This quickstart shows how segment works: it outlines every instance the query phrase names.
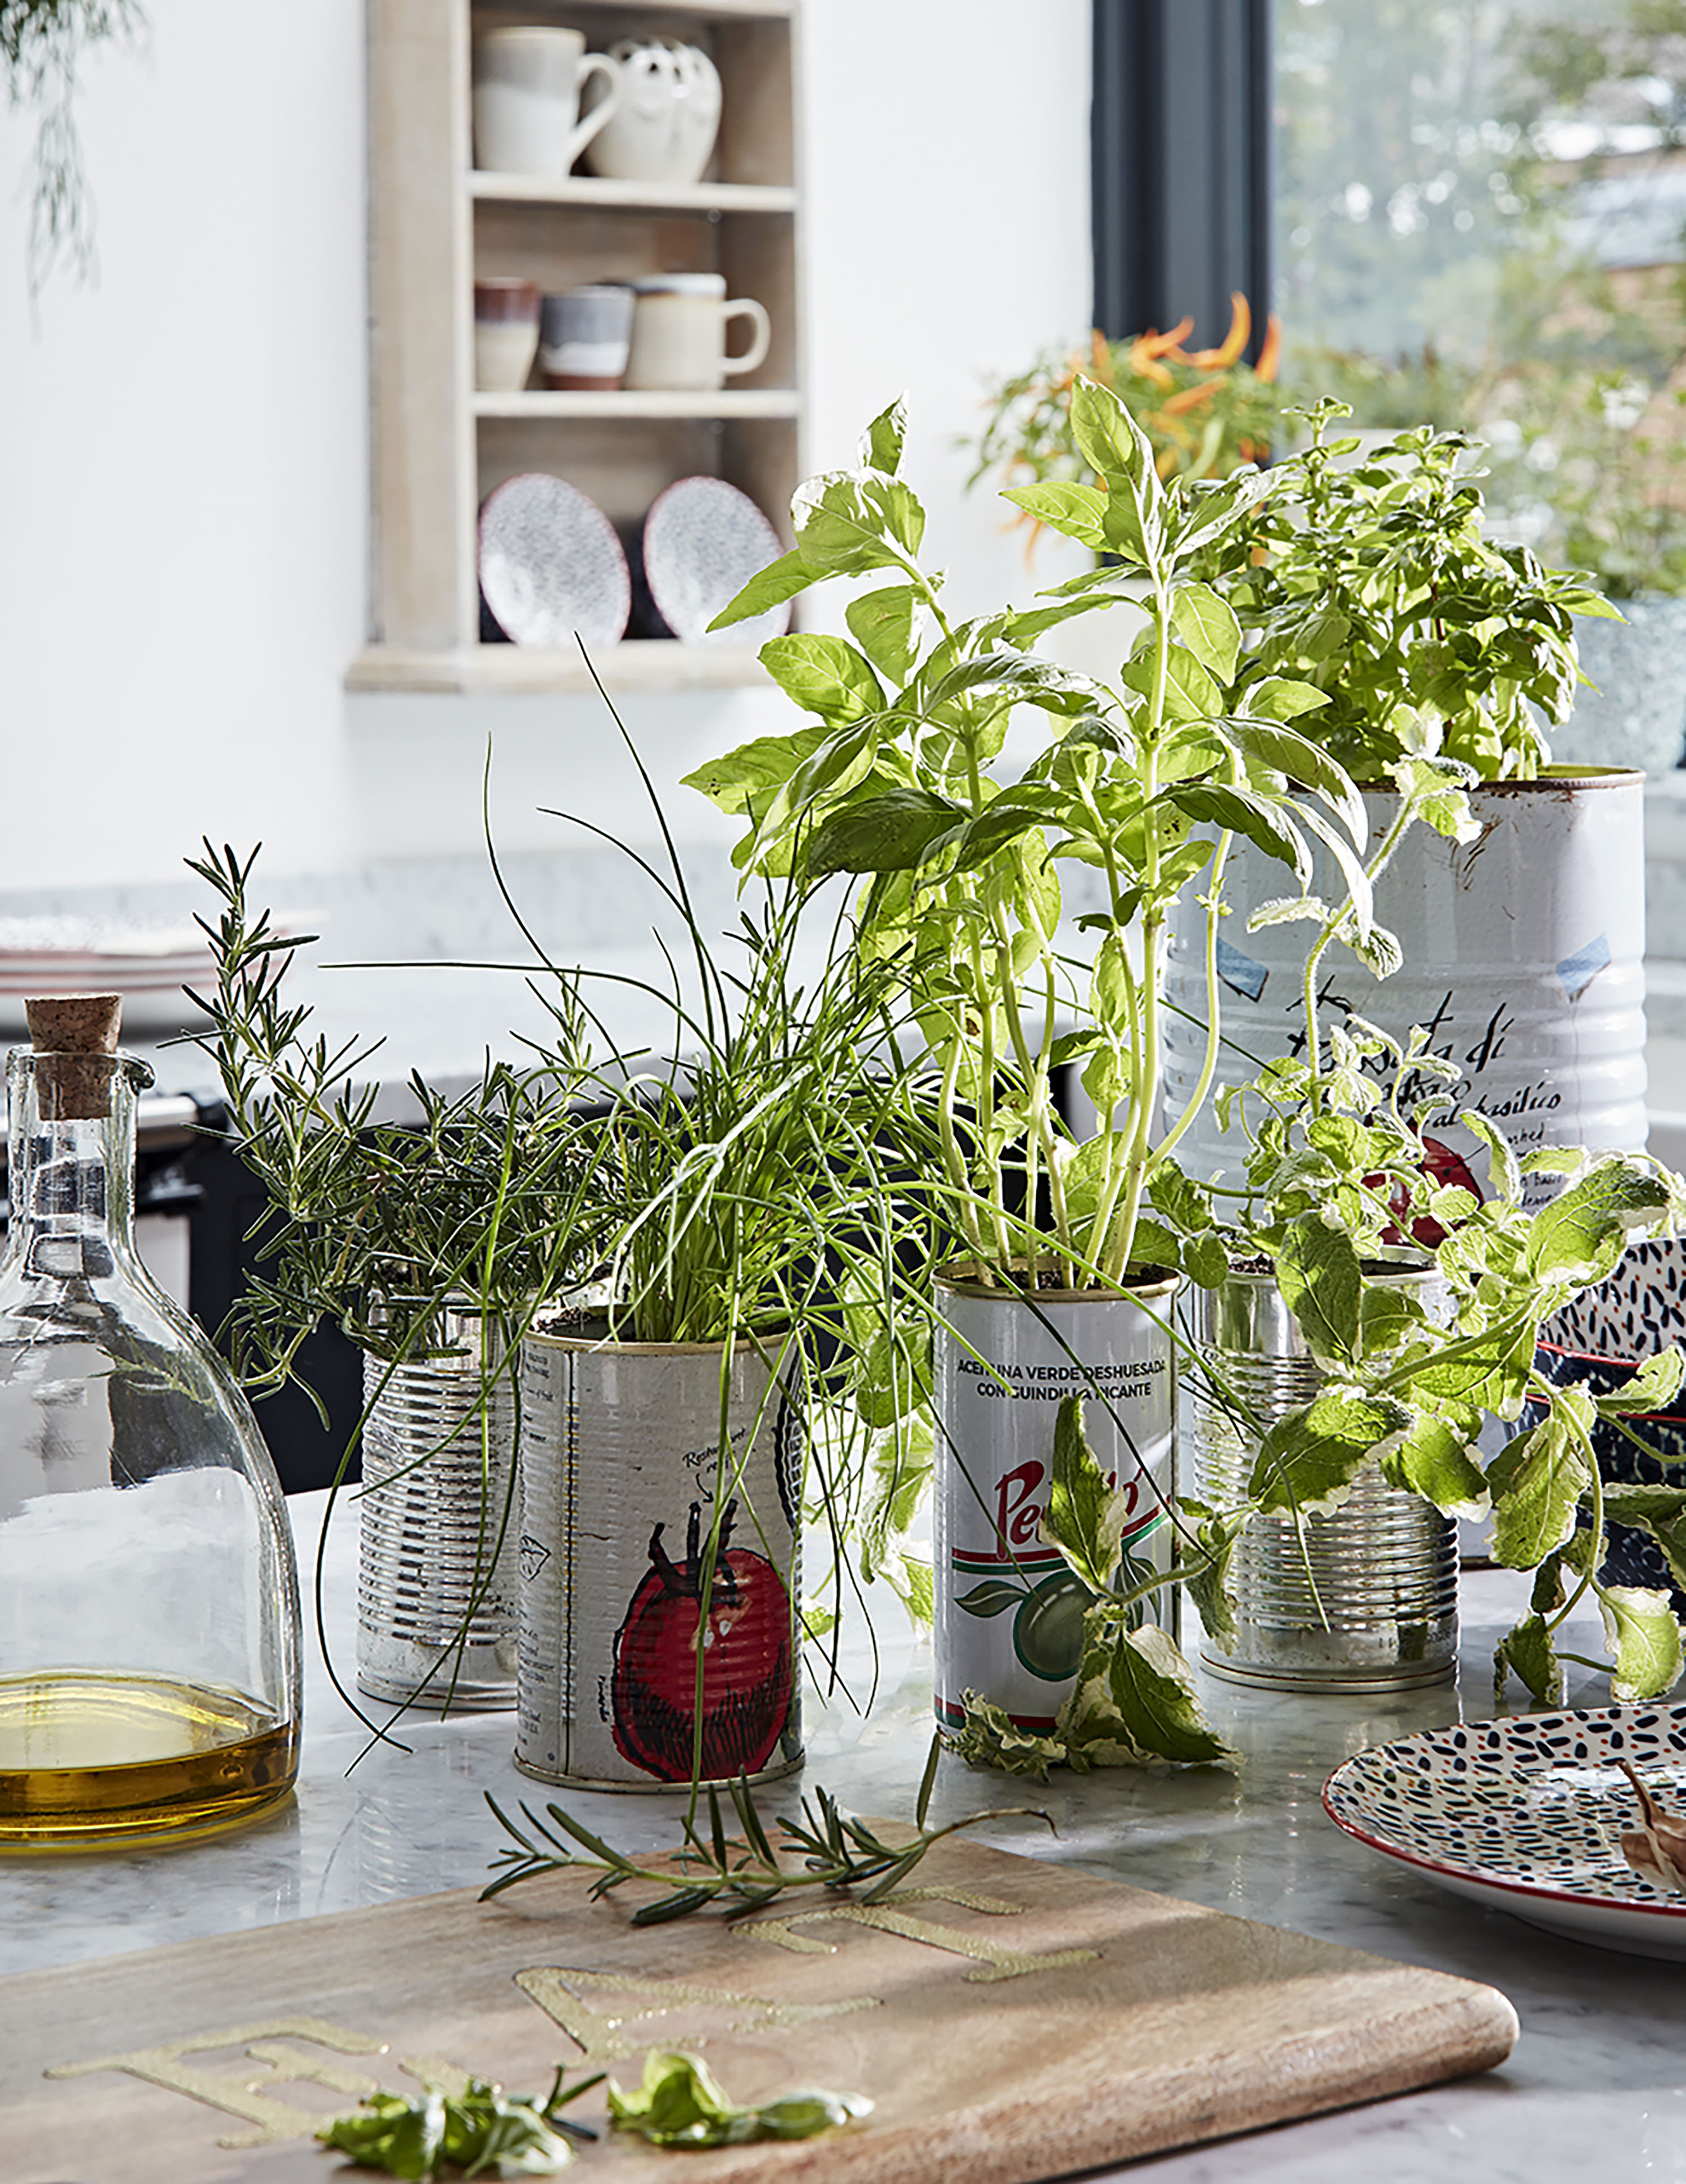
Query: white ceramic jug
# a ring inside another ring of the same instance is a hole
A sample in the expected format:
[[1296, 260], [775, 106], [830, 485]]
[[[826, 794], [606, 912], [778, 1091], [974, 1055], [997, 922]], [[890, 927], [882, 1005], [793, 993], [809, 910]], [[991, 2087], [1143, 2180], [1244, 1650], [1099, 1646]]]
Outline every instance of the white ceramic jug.
[[[701, 48], [671, 36], [623, 39], [609, 49], [621, 72], [622, 94], [619, 107], [591, 147], [587, 164], [598, 176], [672, 185], [693, 185], [702, 178], [714, 148], [721, 113], [721, 86], [712, 60]], [[598, 93], [593, 86], [587, 94], [588, 110], [595, 115]]]
[[[473, 64], [473, 112], [476, 162], [482, 170], [560, 176], [567, 175], [579, 154], [615, 116], [622, 99], [622, 81], [618, 64], [607, 54], [586, 53], [584, 34], [571, 29], [540, 25], [520, 25], [487, 31], [475, 41]], [[581, 88], [598, 77], [604, 82], [603, 92], [583, 120], [579, 119]]]

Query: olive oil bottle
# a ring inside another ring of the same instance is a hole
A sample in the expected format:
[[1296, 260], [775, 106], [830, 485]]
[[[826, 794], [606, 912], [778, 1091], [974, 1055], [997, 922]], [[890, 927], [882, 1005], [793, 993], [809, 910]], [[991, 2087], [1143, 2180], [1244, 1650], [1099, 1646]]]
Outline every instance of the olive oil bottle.
[[196, 1837], [256, 1818], [288, 1797], [297, 1772], [300, 1713], [299, 1610], [291, 1533], [277, 1479], [248, 1406], [203, 1334], [153, 1282], [134, 1251], [131, 1214], [136, 1102], [151, 1072], [116, 1050], [116, 996], [30, 1002], [34, 1050], [10, 1056], [9, 1230], [0, 1274], [0, 1852], [95, 1850]]

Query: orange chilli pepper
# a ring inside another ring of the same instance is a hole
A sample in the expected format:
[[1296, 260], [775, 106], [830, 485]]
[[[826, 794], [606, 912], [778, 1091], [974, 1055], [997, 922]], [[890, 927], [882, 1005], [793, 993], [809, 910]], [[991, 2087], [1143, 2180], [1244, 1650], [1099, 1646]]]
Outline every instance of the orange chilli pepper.
[[1254, 373], [1260, 382], [1271, 382], [1276, 379], [1281, 359], [1283, 340], [1282, 321], [1278, 315], [1273, 312], [1268, 315], [1266, 338]]
[[1227, 383], [1227, 375], [1222, 374], [1186, 389], [1167, 400], [1162, 406], [1161, 415], [1167, 417], [1185, 413], [1204, 401], [1213, 397], [1219, 387]]
[[1250, 310], [1244, 294], [1238, 291], [1232, 293], [1232, 323], [1227, 335], [1220, 347], [1192, 353], [1186, 360], [1201, 368], [1227, 366], [1238, 359], [1244, 348], [1251, 330]]

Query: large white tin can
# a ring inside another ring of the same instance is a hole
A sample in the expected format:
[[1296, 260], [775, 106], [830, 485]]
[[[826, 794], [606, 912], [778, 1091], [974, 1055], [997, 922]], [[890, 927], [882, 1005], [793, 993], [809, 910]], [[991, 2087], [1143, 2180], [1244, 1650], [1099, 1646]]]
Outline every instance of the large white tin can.
[[[958, 1727], [968, 1691], [1004, 1709], [1020, 1728], [1047, 1733], [1075, 1683], [1087, 1592], [1039, 1529], [1052, 1479], [1055, 1424], [1065, 1398], [1082, 1397], [1085, 1433], [1099, 1462], [1134, 1498], [1122, 1536], [1127, 1580], [1171, 1567], [1175, 1357], [1169, 1326], [1176, 1280], [1130, 1294], [1042, 1290], [1032, 1298], [958, 1277], [938, 1282], [935, 1385], [938, 1435], [934, 1503], [935, 1707], [940, 1723]], [[1169, 1587], [1146, 1602], [1146, 1617], [1174, 1629], [1175, 1604]]]
[[[1534, 781], [1477, 784], [1469, 797], [1481, 833], [1469, 844], [1455, 844], [1419, 822], [1407, 835], [1377, 889], [1376, 915], [1403, 944], [1404, 968], [1379, 982], [1345, 949], [1331, 949], [1320, 972], [1318, 1008], [1325, 1026], [1356, 1014], [1402, 1040], [1415, 1024], [1427, 1028], [1432, 1050], [1465, 1070], [1463, 1088], [1429, 1117], [1426, 1131], [1483, 1179], [1485, 1155], [1458, 1117], [1468, 1107], [1488, 1116], [1522, 1153], [1548, 1145], [1639, 1150], [1645, 1144], [1644, 776], [1633, 771], [1565, 772]], [[1221, 1024], [1226, 1039], [1217, 1082], [1243, 1083], [1264, 1060], [1305, 1049], [1303, 968], [1310, 926], [1297, 922], [1246, 931], [1248, 915], [1263, 901], [1294, 890], [1288, 871], [1246, 845], [1227, 865], [1225, 894], [1233, 908], [1219, 936]], [[1167, 968], [1166, 1104], [1174, 1116], [1192, 1095], [1205, 1049], [1204, 915], [1190, 905], [1174, 930]], [[1245, 1151], [1238, 1124], [1226, 1136], [1210, 1100], [1178, 1148], [1182, 1164], [1196, 1175], [1235, 1174]], [[1391, 791], [1366, 791], [1374, 848], [1398, 808]], [[1327, 900], [1337, 882], [1320, 868], [1316, 888]], [[1541, 1201], [1558, 1186], [1543, 1177], [1532, 1184]]]
[[520, 1451], [522, 1493], [517, 1765], [540, 1778], [604, 1787], [650, 1790], [703, 1780], [765, 1779], [800, 1763], [798, 1544], [802, 1458], [800, 1418], [764, 1356], [740, 1343], [722, 1384], [722, 1346], [615, 1344], [590, 1328], [577, 1335], [529, 1334], [521, 1352]]

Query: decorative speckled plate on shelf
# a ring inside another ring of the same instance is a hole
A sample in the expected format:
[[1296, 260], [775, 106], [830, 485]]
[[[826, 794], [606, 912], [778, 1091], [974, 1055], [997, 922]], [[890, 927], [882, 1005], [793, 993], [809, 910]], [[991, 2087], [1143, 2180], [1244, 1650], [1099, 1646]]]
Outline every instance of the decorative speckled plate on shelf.
[[715, 616], [755, 574], [780, 557], [783, 546], [772, 525], [754, 502], [729, 482], [710, 475], [682, 478], [660, 493], [646, 515], [641, 533], [644, 573], [655, 608], [677, 638], [687, 644], [755, 646], [788, 630], [792, 610], [788, 602], [711, 635], [709, 626]]
[[1618, 1837], [1639, 1825], [1636, 1793], [1613, 1762], [1626, 1758], [1666, 1810], [1686, 1814], [1686, 1706], [1630, 1705], [1522, 1716], [1419, 1732], [1361, 1752], [1333, 1772], [1323, 1789], [1324, 1807], [1336, 1825], [1370, 1847], [1416, 1868], [1438, 1886], [1561, 1935], [1626, 1953], [1686, 1961], [1686, 1893], [1667, 1893], [1647, 1884], [1625, 1864]]
[[618, 643], [625, 632], [631, 607], [631, 580], [624, 552], [609, 520], [590, 498], [574, 486], [548, 473], [529, 472], [508, 478], [488, 495], [480, 513], [479, 571], [482, 597], [499, 627], [516, 644], [570, 649], [577, 639], [604, 646]]

